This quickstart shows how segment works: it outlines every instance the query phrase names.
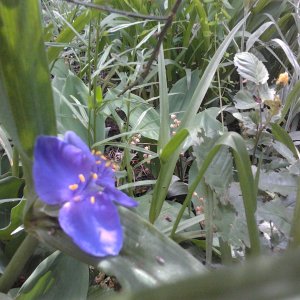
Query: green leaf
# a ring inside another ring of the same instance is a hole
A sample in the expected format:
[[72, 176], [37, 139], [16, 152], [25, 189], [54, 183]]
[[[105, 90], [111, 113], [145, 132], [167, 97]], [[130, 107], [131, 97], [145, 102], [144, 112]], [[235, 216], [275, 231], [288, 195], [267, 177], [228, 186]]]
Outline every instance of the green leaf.
[[[161, 232], [165, 233], [166, 234], [170, 232], [170, 228], [172, 228], [175, 220], [182, 205], [176, 202], [166, 201], [165, 200], [162, 210], [161, 214], [155, 223], [155, 227]], [[137, 198], [137, 199], [140, 203], [137, 209], [139, 213], [139, 215], [145, 218], [146, 218], [149, 211], [150, 205], [151, 195], [147, 195]], [[182, 220], [183, 221], [190, 219], [190, 217], [187, 210], [184, 213]]]
[[[57, 37], [55, 41], [57, 43], [61, 43], [63, 44], [71, 42], [75, 35], [84, 29], [84, 28], [90, 21], [95, 14], [98, 14], [98, 12], [90, 10], [91, 9], [86, 9], [75, 19], [71, 25], [73, 27], [71, 27], [66, 24], [62, 31], [60, 33]], [[55, 47], [50, 47], [48, 51], [48, 59], [49, 63], [53, 62], [56, 58], [57, 59], [59, 54], [62, 50], [61, 48]]]
[[23, 184], [24, 184], [24, 180], [13, 176], [9, 176], [0, 180], [0, 202], [1, 204], [1, 199], [16, 198], [19, 196], [19, 191]]
[[[287, 96], [285, 100], [284, 106], [281, 112], [281, 117], [279, 121], [277, 123], [279, 124], [283, 122], [285, 118], [285, 117], [292, 106], [293, 105], [299, 101], [300, 93], [300, 81], [297, 81], [295, 85], [294, 85], [292, 89]], [[293, 111], [291, 111], [290, 114], [293, 114]]]
[[235, 209], [229, 204], [227, 205], [218, 205], [215, 210], [215, 214], [214, 223], [217, 228], [218, 236], [222, 237], [223, 241], [228, 242], [231, 246], [238, 247], [243, 247], [245, 246], [250, 247], [248, 231], [247, 230], [247, 226], [243, 216], [238, 215]]
[[16, 298], [18, 300], [30, 300], [34, 299], [36, 300], [41, 299], [45, 300], [60, 299], [86, 299], [89, 281], [89, 277], [88, 266], [80, 262], [57, 251], [56, 251], [42, 262], [25, 282], [20, 289]]
[[287, 237], [289, 236], [291, 228], [292, 215], [290, 210], [287, 209], [284, 205], [280, 199], [274, 199], [274, 200], [263, 203], [260, 204], [257, 211], [258, 217], [268, 222], [272, 221], [275, 225], [277, 229], [278, 229]]
[[267, 70], [263, 63], [255, 56], [251, 53], [247, 52], [240, 52], [242, 53], [237, 53], [234, 58], [234, 63], [240, 76], [258, 85], [266, 83], [269, 77], [268, 71]]
[[[21, 225], [23, 224], [23, 212], [25, 205], [26, 201], [24, 200], [23, 200], [11, 209], [10, 216], [10, 223], [5, 227], [0, 229], [0, 240], [8, 240], [12, 238], [11, 233]], [[3, 210], [2, 205], [0, 205], [1, 209], [2, 210]]]
[[294, 155], [297, 160], [299, 157], [299, 153], [294, 144], [291, 138], [287, 132], [279, 125], [275, 123], [272, 123], [271, 126], [273, 135], [276, 140], [282, 143], [289, 148], [289, 149]]
[[248, 91], [244, 89], [238, 91], [234, 98], [235, 106], [238, 109], [244, 110], [245, 109], [252, 109], [258, 106], [258, 105], [253, 98], [253, 95]]
[[268, 257], [264, 256], [246, 263], [234, 268], [222, 268], [209, 273], [195, 276], [191, 278], [171, 283], [158, 287], [137, 292], [127, 292], [105, 298], [105, 300], [154, 300], [163, 300], [167, 299], [178, 300], [186, 299], [193, 300], [203, 299], [216, 300], [229, 300], [252, 299], [268, 300], [277, 299], [287, 300], [290, 299], [298, 299], [300, 295], [300, 287], [299, 283], [300, 269], [300, 251], [298, 249], [294, 251], [290, 251], [279, 257], [270, 256]]
[[289, 194], [297, 191], [298, 184], [297, 183], [297, 177], [293, 175], [291, 175], [288, 171], [284, 171], [282, 170], [278, 172], [270, 171], [271, 172], [266, 172], [262, 170], [261, 171], [259, 182], [259, 189], [265, 191], [273, 192], [278, 193], [284, 196], [290, 195]]
[[[204, 175], [205, 181], [216, 193], [220, 195], [224, 194], [227, 190], [232, 180], [232, 175], [233, 165], [232, 156], [227, 148], [221, 148], [217, 155], [210, 164]], [[196, 158], [197, 163], [199, 170], [201, 167], [203, 162], [208, 154], [215, 144], [216, 139], [209, 139], [205, 137], [204, 138], [203, 142], [193, 147], [193, 153]]]
[[87, 86], [75, 75], [69, 72], [66, 77], [55, 76], [52, 82], [57, 119], [59, 126], [59, 131], [63, 133], [68, 130], [74, 130], [86, 143], [88, 140], [88, 125], [87, 100], [89, 96], [89, 92]]
[[76, 246], [72, 243], [71, 239], [58, 229], [56, 223], [49, 223], [50, 219], [39, 220], [29, 228], [39, 239], [56, 248], [63, 251], [67, 254], [87, 263], [96, 266], [108, 274], [115, 275], [118, 279], [124, 289], [141, 290], [147, 287], [160, 285], [167, 282], [176, 281], [205, 271], [204, 266], [173, 241], [164, 235], [153, 226], [138, 216], [138, 215], [123, 207], [119, 207], [124, 233], [124, 244], [119, 256], [103, 258], [95, 258], [83, 252]]
[[202, 179], [207, 169], [216, 155], [220, 150], [222, 146], [226, 146], [230, 147], [233, 153], [235, 163], [237, 170], [243, 197], [243, 201], [251, 247], [250, 255], [258, 255], [260, 252], [260, 245], [258, 229], [255, 216], [256, 208], [256, 188], [251, 169], [250, 161], [245, 143], [241, 136], [234, 132], [229, 133], [226, 133], [217, 141], [215, 146], [210, 151], [203, 162], [198, 174], [193, 182], [190, 186], [188, 193], [176, 220], [171, 235], [173, 236], [178, 225], [183, 212], [191, 200], [193, 193]]
[[168, 142], [170, 138], [169, 115], [169, 101], [167, 81], [165, 61], [164, 55], [163, 42], [160, 48], [158, 58], [158, 70], [159, 82], [160, 116], [160, 127], [158, 145], [158, 153]]
[[13, 159], [13, 150], [11, 144], [7, 135], [7, 134], [4, 129], [0, 126], [0, 144], [4, 150], [9, 160], [10, 165], [12, 165]]
[[[2, 122], [19, 151], [20, 155], [28, 160], [32, 157], [34, 142], [37, 135], [44, 134], [56, 134], [54, 110], [51, 91], [47, 61], [44, 48], [42, 27], [41, 26], [39, 2], [34, 0], [23, 1], [13, 0], [4, 0], [0, 2], [0, 77], [0, 117]], [[26, 166], [25, 161], [23, 161], [23, 166]], [[29, 175], [27, 179], [31, 179]]]
[[191, 77], [189, 82], [187, 76], [186, 76], [182, 78], [175, 83], [171, 89], [169, 93], [169, 107], [170, 113], [177, 113], [181, 116], [182, 112], [186, 111], [189, 104], [191, 100], [197, 86], [199, 82], [200, 73], [199, 70], [196, 70], [191, 73]]
[[[224, 40], [211, 59], [200, 80], [195, 90], [182, 120], [181, 121], [181, 128], [189, 128], [191, 125], [199, 109], [213, 79], [216, 71], [223, 56], [235, 35], [245, 21], [248, 16], [245, 16], [230, 32]], [[152, 224], [159, 215], [159, 214], [167, 193], [168, 187], [170, 184], [173, 172], [180, 153], [183, 148], [179, 146], [170, 157], [166, 163], [162, 164], [158, 178], [157, 183], [154, 188], [152, 200], [149, 215], [149, 219]]]
[[166, 144], [161, 153], [160, 158], [162, 163], [166, 163], [167, 161], [170, 157], [180, 146], [189, 134], [188, 130], [186, 129], [182, 129], [174, 135], [170, 141]]
[[141, 132], [144, 137], [155, 140], [159, 139], [159, 126], [160, 117], [157, 111], [153, 107], [153, 106], [146, 102], [140, 97], [131, 93], [129, 97], [124, 96], [119, 97], [117, 96], [119, 88], [121, 91], [123, 86], [119, 85], [118, 90], [109, 90], [105, 97], [104, 105], [108, 103], [110, 104], [110, 112], [107, 112], [110, 114], [112, 110], [122, 110], [126, 115], [129, 119], [129, 124], [133, 131]]

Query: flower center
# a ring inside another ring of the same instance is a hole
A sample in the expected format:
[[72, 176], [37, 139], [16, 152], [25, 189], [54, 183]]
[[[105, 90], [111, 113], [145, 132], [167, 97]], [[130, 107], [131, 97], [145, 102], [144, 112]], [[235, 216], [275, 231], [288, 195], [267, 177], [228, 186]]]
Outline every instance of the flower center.
[[[92, 171], [88, 179], [82, 174], [79, 174], [78, 177], [79, 180], [78, 183], [71, 184], [68, 186], [69, 190], [75, 192], [73, 199], [75, 201], [79, 201], [83, 198], [82, 195], [95, 193], [99, 190], [100, 186], [98, 188], [98, 185], [96, 186], [95, 182], [98, 178], [98, 174]], [[92, 196], [90, 199], [91, 203], [95, 203], [95, 197]]]

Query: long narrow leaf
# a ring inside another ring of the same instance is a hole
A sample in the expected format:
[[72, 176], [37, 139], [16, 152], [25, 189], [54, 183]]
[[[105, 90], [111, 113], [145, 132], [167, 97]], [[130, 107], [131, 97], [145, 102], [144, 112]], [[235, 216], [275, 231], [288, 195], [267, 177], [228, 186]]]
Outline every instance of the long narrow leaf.
[[158, 68], [159, 84], [160, 106], [160, 128], [158, 146], [158, 153], [168, 142], [170, 138], [169, 117], [169, 107], [168, 90], [167, 83], [165, 62], [164, 55], [163, 46], [161, 46], [160, 49], [158, 57]]
[[232, 149], [237, 169], [241, 187], [245, 212], [249, 235], [252, 255], [258, 255], [260, 252], [260, 246], [258, 229], [255, 216], [256, 208], [256, 189], [255, 184], [251, 170], [250, 160], [248, 154], [244, 141], [241, 136], [234, 132], [224, 134], [216, 143], [216, 145], [211, 150], [203, 162], [203, 163], [196, 178], [189, 189], [187, 196], [185, 200], [174, 224], [171, 236], [174, 237], [175, 232], [185, 209], [187, 207], [191, 200], [193, 193], [203, 177], [207, 169], [215, 156], [220, 150], [222, 145], [228, 146]]
[[[223, 56], [235, 35], [243, 24], [247, 18], [244, 18], [238, 23], [228, 35], [218, 49], [212, 58], [203, 75], [195, 91], [187, 109], [182, 120], [181, 124], [181, 128], [189, 128], [200, 107], [213, 78], [216, 71], [223, 57]], [[166, 163], [162, 163], [160, 172], [158, 178], [157, 183], [154, 188], [152, 201], [149, 214], [149, 218], [150, 222], [154, 223], [160, 212], [168, 190], [171, 180], [172, 174], [174, 170], [178, 157], [181, 151], [181, 146], [179, 146]]]
[[[20, 154], [23, 158], [23, 166], [29, 168], [29, 161], [32, 156], [34, 142], [37, 135], [42, 134], [56, 134], [56, 124], [47, 61], [44, 49], [43, 36], [41, 25], [39, 3], [35, 0], [22, 1], [14, 0], [4, 0], [0, 2], [0, 104], [0, 115], [1, 121], [15, 144], [18, 148]], [[28, 183], [32, 180], [28, 175]]]

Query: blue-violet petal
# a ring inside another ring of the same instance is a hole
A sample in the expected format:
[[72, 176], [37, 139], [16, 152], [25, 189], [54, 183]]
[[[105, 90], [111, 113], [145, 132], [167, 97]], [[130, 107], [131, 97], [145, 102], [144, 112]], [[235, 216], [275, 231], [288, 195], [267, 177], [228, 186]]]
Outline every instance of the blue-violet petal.
[[89, 198], [82, 201], [65, 203], [59, 213], [59, 223], [62, 228], [82, 250], [92, 255], [101, 257], [109, 255], [117, 255], [122, 247], [123, 239], [122, 230], [117, 209], [112, 202], [104, 197], [98, 195], [94, 198]]
[[79, 179], [78, 176], [82, 174], [87, 177], [90, 175], [90, 171], [92, 167], [92, 161], [82, 150], [72, 145], [66, 143], [55, 137], [41, 136], [37, 138], [34, 153], [33, 175], [34, 179], [35, 189], [39, 197], [46, 203], [51, 205], [62, 204], [72, 198], [73, 192], [69, 187], [70, 185], [78, 183]]

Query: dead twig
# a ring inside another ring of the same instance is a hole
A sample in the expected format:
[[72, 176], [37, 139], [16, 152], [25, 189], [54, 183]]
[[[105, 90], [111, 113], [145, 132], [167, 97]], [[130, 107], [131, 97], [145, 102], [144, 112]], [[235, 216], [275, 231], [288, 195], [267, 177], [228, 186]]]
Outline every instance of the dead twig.
[[159, 34], [158, 37], [158, 41], [147, 64], [143, 71], [135, 81], [129, 85], [120, 93], [119, 92], [118, 96], [124, 95], [123, 94], [130, 90], [137, 85], [146, 78], [150, 71], [152, 65], [154, 61], [158, 55], [160, 47], [162, 43], [167, 31], [172, 24], [173, 20], [175, 17], [177, 11], [182, 1], [183, 0], [177, 0], [172, 9], [162, 30]]

